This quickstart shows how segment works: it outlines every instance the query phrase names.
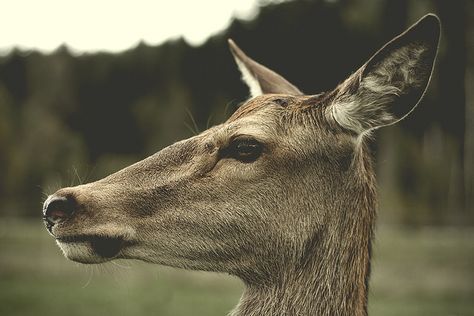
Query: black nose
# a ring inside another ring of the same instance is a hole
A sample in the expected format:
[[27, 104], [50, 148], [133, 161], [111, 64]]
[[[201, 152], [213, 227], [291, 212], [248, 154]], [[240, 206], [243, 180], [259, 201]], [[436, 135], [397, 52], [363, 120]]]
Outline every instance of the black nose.
[[72, 197], [56, 196], [52, 195], [45, 202], [43, 208], [43, 218], [46, 222], [49, 228], [56, 224], [70, 217], [74, 213], [76, 206], [76, 202]]

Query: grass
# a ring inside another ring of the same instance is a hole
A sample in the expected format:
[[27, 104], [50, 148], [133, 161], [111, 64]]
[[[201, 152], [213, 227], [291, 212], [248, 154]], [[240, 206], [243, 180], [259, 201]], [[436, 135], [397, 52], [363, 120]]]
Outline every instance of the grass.
[[424, 229], [419, 231], [385, 228], [379, 230], [377, 241], [374, 248], [373, 272], [371, 282], [371, 290], [369, 304], [369, 311], [374, 315], [428, 315], [451, 316], [474, 315], [474, 230], [465, 228], [452, 229]]
[[[201, 272], [191, 272], [128, 261], [96, 266], [85, 266], [67, 261], [39, 222], [0, 220], [0, 315], [115, 315], [147, 315], [174, 316], [187, 315], [200, 316], [226, 315], [238, 301], [242, 288], [239, 281], [228, 276]], [[465, 228], [461, 230], [447, 229], [425, 229], [418, 231], [381, 227], [375, 247], [369, 304], [370, 314], [387, 316], [396, 315], [409, 315], [455, 316], [474, 315], [474, 230]]]

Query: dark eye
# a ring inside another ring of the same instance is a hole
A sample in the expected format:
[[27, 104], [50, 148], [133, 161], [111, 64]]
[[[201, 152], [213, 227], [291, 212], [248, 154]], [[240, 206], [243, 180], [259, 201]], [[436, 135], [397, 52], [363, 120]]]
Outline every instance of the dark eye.
[[238, 160], [245, 163], [249, 163], [254, 161], [258, 159], [261, 155], [263, 151], [263, 145], [255, 139], [251, 138], [236, 138], [229, 146], [226, 150], [226, 155], [231, 158]]

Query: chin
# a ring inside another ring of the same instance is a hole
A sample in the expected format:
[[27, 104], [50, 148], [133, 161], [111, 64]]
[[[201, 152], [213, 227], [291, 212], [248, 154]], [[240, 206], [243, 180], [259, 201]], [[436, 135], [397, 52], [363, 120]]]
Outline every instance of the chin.
[[131, 242], [126, 241], [123, 237], [115, 237], [91, 235], [79, 235], [77, 236], [72, 236], [56, 238], [56, 241], [66, 258], [73, 261], [85, 264], [98, 264], [113, 260], [113, 259], [124, 258], [123, 254], [124, 248], [131, 246]]

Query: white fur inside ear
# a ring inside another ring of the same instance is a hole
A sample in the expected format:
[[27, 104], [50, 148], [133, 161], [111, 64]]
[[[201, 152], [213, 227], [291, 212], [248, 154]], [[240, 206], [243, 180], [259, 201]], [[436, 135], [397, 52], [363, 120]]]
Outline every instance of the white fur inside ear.
[[356, 94], [347, 95], [336, 97], [335, 102], [329, 107], [330, 113], [339, 125], [347, 129], [352, 130], [359, 134], [376, 127], [389, 124], [395, 119], [388, 110], [388, 106], [400, 93], [400, 89], [394, 86], [380, 84], [375, 77], [367, 77], [362, 82]]
[[258, 96], [263, 94], [262, 91], [261, 87], [257, 79], [241, 61], [237, 58], [235, 58], [237, 64], [240, 71], [242, 75], [242, 80], [246, 83], [249, 88], [251, 96], [254, 97]]
[[417, 64], [421, 58], [422, 53], [427, 49], [423, 46], [406, 46], [392, 52], [390, 56], [377, 65], [375, 69], [362, 78], [356, 93], [348, 93], [344, 86], [351, 84], [352, 77], [341, 85], [340, 92], [334, 99], [333, 103], [328, 109], [330, 115], [343, 127], [354, 131], [359, 134], [383, 126], [389, 125], [397, 122], [409, 114], [416, 104], [406, 113], [401, 117], [396, 117], [393, 115], [390, 107], [396, 98], [404, 94], [408, 88], [419, 87], [423, 84], [422, 74], [416, 74]]

